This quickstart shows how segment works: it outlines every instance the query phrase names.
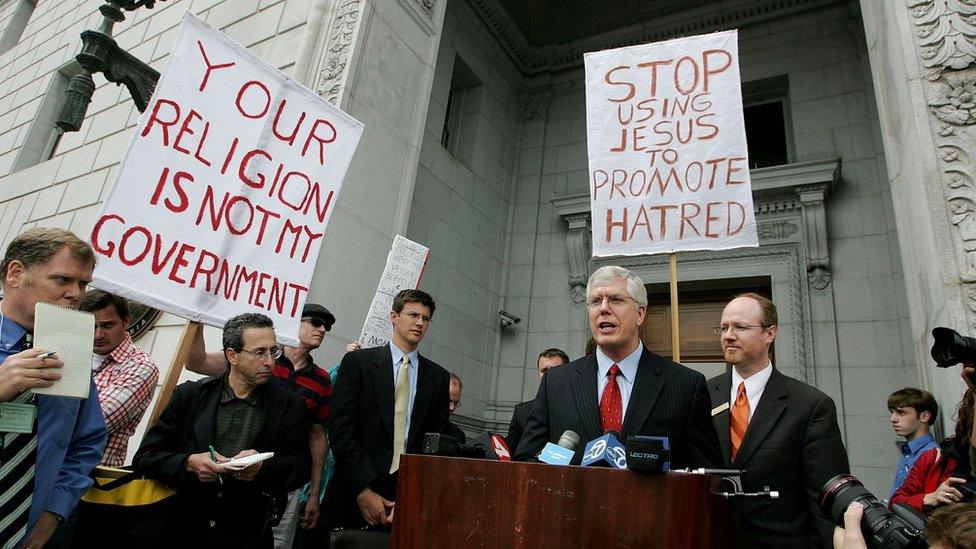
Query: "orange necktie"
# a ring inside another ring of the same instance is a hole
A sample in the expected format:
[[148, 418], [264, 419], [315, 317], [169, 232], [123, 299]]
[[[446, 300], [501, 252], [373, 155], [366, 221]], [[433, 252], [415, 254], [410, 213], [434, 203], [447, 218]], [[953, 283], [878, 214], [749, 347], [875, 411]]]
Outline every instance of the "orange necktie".
[[734, 460], [748, 427], [749, 419], [749, 402], [747, 396], [744, 382], [740, 382], [736, 399], [731, 409], [730, 428], [731, 458]]

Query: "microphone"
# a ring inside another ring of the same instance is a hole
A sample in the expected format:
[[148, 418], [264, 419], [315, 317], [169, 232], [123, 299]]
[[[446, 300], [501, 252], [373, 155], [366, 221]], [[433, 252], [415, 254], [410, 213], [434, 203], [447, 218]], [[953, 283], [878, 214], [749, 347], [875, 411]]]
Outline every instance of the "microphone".
[[424, 437], [423, 450], [423, 454], [453, 457], [463, 457], [484, 459], [487, 451], [483, 448], [463, 446], [457, 438], [447, 435], [439, 433], [426, 433]]
[[569, 465], [575, 453], [575, 450], [580, 440], [578, 434], [571, 430], [566, 430], [560, 437], [555, 445], [550, 442], [545, 445], [537, 457], [542, 462], [554, 465]]
[[471, 446], [482, 449], [486, 452], [485, 458], [489, 460], [507, 461], [511, 461], [511, 453], [503, 437], [495, 433], [486, 433], [477, 438], [479, 439]]
[[626, 461], [628, 469], [638, 472], [656, 474], [670, 471], [670, 447], [668, 437], [648, 436], [631, 436], [627, 438], [626, 451]]
[[618, 433], [611, 431], [607, 431], [601, 436], [587, 443], [582, 460], [581, 466], [592, 466], [607, 467], [619, 469], [627, 469], [627, 456], [624, 446], [620, 442]]

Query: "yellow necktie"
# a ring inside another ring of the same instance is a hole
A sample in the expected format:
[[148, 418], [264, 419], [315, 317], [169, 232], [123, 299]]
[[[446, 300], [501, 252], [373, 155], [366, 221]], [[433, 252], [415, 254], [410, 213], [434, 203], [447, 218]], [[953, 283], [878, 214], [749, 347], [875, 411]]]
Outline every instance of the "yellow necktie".
[[390, 469], [391, 474], [397, 471], [399, 467], [400, 456], [404, 453], [406, 424], [409, 400], [409, 389], [410, 385], [409, 374], [409, 368], [410, 360], [408, 355], [404, 355], [398, 370], [395, 388], [394, 425], [393, 448], [393, 456]]

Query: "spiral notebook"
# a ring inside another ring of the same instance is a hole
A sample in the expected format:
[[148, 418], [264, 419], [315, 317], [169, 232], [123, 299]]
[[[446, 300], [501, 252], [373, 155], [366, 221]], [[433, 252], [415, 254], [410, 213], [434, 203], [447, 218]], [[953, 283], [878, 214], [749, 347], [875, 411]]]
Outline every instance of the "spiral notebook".
[[95, 325], [95, 319], [92, 313], [56, 305], [38, 302], [35, 309], [33, 348], [55, 352], [64, 363], [64, 367], [60, 371], [62, 377], [50, 387], [32, 389], [35, 394], [76, 398], [88, 398], [90, 385]]

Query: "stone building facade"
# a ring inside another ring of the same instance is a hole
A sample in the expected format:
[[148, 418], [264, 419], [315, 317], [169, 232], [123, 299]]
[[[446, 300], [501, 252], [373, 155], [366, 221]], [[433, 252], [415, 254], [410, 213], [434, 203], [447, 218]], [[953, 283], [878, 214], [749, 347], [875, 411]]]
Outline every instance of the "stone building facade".
[[[934, 0], [740, 0], [701, 3], [684, 0], [549, 1], [481, 0], [171, 0], [129, 13], [115, 28], [119, 44], [161, 71], [184, 10], [191, 11], [366, 124], [326, 236], [309, 296], [334, 311], [339, 321], [316, 356], [319, 363], [335, 362], [347, 341], [357, 338], [394, 234], [401, 234], [432, 248], [422, 287], [435, 295], [439, 309], [422, 351], [464, 378], [465, 395], [456, 421], [469, 432], [505, 431], [513, 404], [531, 398], [538, 386], [534, 361], [541, 349], [558, 346], [579, 357], [588, 337], [581, 289], [591, 271], [612, 261], [590, 258], [583, 52], [738, 27], [745, 104], [782, 105], [784, 152], [779, 162], [752, 170], [760, 248], [678, 256], [681, 287], [704, 292], [758, 284], [769, 290], [781, 313], [776, 367], [834, 396], [854, 471], [876, 494], [886, 491], [897, 455], [884, 401], [890, 392], [907, 385], [933, 389], [946, 410], [957, 402], [961, 387], [953, 372], [936, 371], [927, 356], [932, 326], [947, 325], [976, 336], [976, 200], [974, 176], [976, 9]], [[88, 235], [139, 115], [125, 89], [96, 76], [97, 90], [80, 131], [61, 135], [53, 128], [59, 99], [76, 66], [80, 32], [100, 23], [96, 1], [4, 0], [0, 2], [0, 239], [3, 245], [29, 226], [60, 226]], [[166, 369], [181, 333], [182, 319], [164, 314], [138, 342]], [[655, 290], [667, 281], [666, 257], [640, 257], [623, 260]], [[500, 310], [520, 319], [513, 330], [500, 327]], [[209, 328], [206, 338], [217, 348], [220, 334]]]

